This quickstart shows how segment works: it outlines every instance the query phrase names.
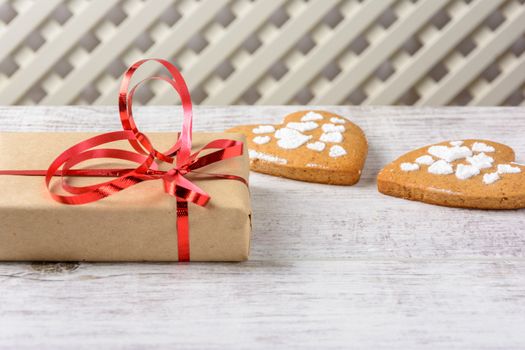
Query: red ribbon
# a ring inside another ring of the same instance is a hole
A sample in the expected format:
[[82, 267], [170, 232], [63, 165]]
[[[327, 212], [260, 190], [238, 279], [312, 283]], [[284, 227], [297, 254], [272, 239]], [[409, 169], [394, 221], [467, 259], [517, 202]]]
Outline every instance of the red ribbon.
[[[177, 211], [178, 261], [190, 261], [188, 201], [204, 207], [211, 197], [204, 191], [185, 177], [191, 173], [203, 175], [218, 179], [227, 179], [240, 181], [247, 185], [246, 179], [235, 175], [202, 173], [195, 170], [216, 162], [243, 155], [243, 143], [235, 140], [219, 139], [212, 141], [192, 154], [192, 104], [189, 91], [182, 76], [175, 66], [163, 59], [144, 59], [135, 63], [126, 71], [120, 87], [119, 96], [119, 112], [123, 130], [101, 134], [85, 140], [64, 151], [52, 162], [47, 171], [39, 170], [8, 170], [0, 171], [0, 175], [16, 175], [45, 176], [46, 186], [53, 199], [63, 204], [78, 205], [97, 201], [117, 193], [144, 181], [162, 180], [166, 194], [176, 197]], [[167, 151], [161, 152], [155, 149], [146, 135], [140, 132], [134, 121], [132, 110], [132, 102], [135, 91], [144, 82], [153, 79], [166, 81], [176, 90], [180, 97], [184, 115], [180, 136], [175, 144]], [[155, 61], [163, 65], [169, 72], [172, 77], [150, 77], [138, 83], [129, 91], [129, 86], [132, 76], [139, 67], [147, 61]], [[88, 159], [109, 158], [130, 161], [138, 164], [137, 168], [101, 169], [70, 169]], [[89, 186], [71, 186], [64, 176], [117, 177], [112, 180]], [[123, 140], [127, 140], [136, 152], [119, 149], [107, 148], [92, 148]], [[70, 195], [57, 194], [51, 186], [51, 179], [56, 176], [61, 176], [61, 188]], [[172, 164], [172, 168], [167, 171], [158, 170], [158, 164], [162, 162]], [[201, 156], [202, 151], [214, 150]]]

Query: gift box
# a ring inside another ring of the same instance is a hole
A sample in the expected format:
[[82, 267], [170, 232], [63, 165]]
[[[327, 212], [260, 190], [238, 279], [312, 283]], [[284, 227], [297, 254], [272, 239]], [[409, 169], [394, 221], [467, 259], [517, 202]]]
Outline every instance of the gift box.
[[[0, 175], [0, 260], [94, 261], [178, 261], [176, 198], [165, 194], [160, 181], [146, 181], [103, 200], [77, 206], [64, 205], [53, 200], [46, 191], [43, 176]], [[190, 180], [210, 195], [211, 199], [204, 207], [188, 203], [190, 261], [239, 261], [247, 259], [249, 251], [251, 226], [251, 207], [248, 187], [243, 182], [195, 176]], [[46, 169], [56, 155], [68, 147], [95, 134], [73, 133], [0, 133], [0, 169]], [[247, 152], [242, 155], [206, 166], [206, 173], [227, 173], [248, 179], [249, 167]], [[224, 138], [244, 141], [244, 136], [236, 134], [193, 133], [193, 149], [199, 148], [211, 140]], [[154, 144], [166, 148], [173, 144], [176, 133], [149, 134]], [[97, 182], [100, 178], [84, 177], [73, 177], [71, 182], [77, 185]], [[125, 166], [131, 164], [106, 162], [96, 166], [111, 167]], [[118, 148], [131, 149], [130, 145], [124, 141], [114, 143]], [[85, 166], [95, 166], [95, 160]]]
[[249, 163], [243, 134], [193, 133], [191, 100], [185, 82], [175, 66], [165, 60], [152, 59], [168, 70], [170, 77], [151, 77], [169, 83], [179, 94], [184, 115], [181, 132], [150, 134], [141, 133], [134, 121], [131, 107], [134, 91], [144, 80], [129, 90], [131, 78], [138, 67], [149, 60], [140, 60], [126, 71], [119, 93], [119, 112], [123, 130], [100, 134], [64, 133], [0, 133], [0, 142], [0, 260], [87, 261], [242, 261], [248, 258], [250, 244], [251, 210], [248, 185]]

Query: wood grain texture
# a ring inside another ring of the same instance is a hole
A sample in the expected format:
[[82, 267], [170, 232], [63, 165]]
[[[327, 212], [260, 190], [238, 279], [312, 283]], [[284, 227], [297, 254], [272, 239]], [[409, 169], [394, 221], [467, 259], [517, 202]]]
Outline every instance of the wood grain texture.
[[73, 343], [79, 349], [101, 348], [126, 349], [156, 348], [213, 349], [323, 348], [418, 349], [427, 347], [432, 349], [483, 348], [520, 349], [523, 345], [523, 324], [525, 317], [524, 262], [420, 261], [325, 261], [259, 262], [254, 261], [240, 264], [85, 264], [71, 272], [42, 272], [27, 264], [4, 265], [0, 266], [0, 280], [4, 292], [0, 296], [0, 318], [5, 322], [0, 329], [0, 341], [16, 348], [38, 348], [69, 349]]
[[[525, 211], [494, 212], [443, 208], [383, 196], [376, 192], [374, 177], [382, 166], [408, 150], [445, 139], [486, 138], [505, 143], [514, 148], [521, 163], [525, 161], [525, 108], [458, 108], [324, 107], [320, 107], [348, 117], [364, 129], [370, 143], [370, 153], [362, 181], [354, 187], [337, 187], [305, 183], [256, 174], [251, 177], [254, 224], [251, 261], [238, 264], [56, 264], [0, 263], [0, 348], [44, 349], [87, 348], [137, 349], [154, 346], [160, 348], [388, 348], [421, 349], [487, 348], [516, 349], [525, 347], [523, 328], [525, 321]], [[119, 129], [116, 107], [0, 107], [0, 131], [98, 131]], [[194, 127], [198, 130], [218, 131], [238, 124], [279, 122], [282, 116], [300, 107], [197, 107]], [[181, 114], [176, 107], [138, 107], [136, 113], [143, 130], [178, 130]]]

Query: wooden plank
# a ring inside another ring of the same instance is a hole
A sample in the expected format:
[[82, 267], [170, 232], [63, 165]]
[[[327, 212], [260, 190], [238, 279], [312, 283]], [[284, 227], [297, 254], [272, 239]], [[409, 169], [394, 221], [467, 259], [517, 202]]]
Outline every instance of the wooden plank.
[[[525, 216], [519, 211], [497, 212], [448, 209], [381, 196], [375, 191], [374, 176], [384, 163], [414, 147], [448, 138], [485, 137], [506, 142], [525, 155], [525, 139], [515, 131], [525, 129], [525, 108], [418, 108], [313, 106], [349, 116], [365, 129], [371, 146], [364, 179], [355, 187], [323, 186], [253, 174], [251, 181], [254, 210], [253, 258], [246, 263], [176, 264], [0, 263], [0, 348], [47, 349], [88, 349], [199, 348], [218, 349], [318, 348], [407, 349], [521, 348], [525, 342], [522, 326], [525, 322]], [[0, 131], [95, 131], [120, 129], [117, 107], [0, 107]], [[286, 114], [301, 107], [196, 107], [195, 128], [199, 130], [221, 130], [239, 123], [277, 123]], [[145, 130], [177, 130], [182, 116], [171, 107], [137, 107], [138, 124]]]
[[[515, 149], [520, 162], [525, 163], [525, 139], [515, 130], [525, 130], [525, 108], [448, 108], [434, 109], [342, 107], [312, 106], [350, 117], [364, 129], [370, 144], [370, 151], [361, 182], [352, 188], [311, 184], [256, 174], [252, 176], [251, 184], [254, 212], [254, 228], [252, 258], [260, 260], [329, 258], [333, 259], [370, 258], [486, 258], [493, 257], [520, 258], [525, 256], [525, 216], [519, 211], [498, 212], [461, 210], [434, 206], [387, 197], [377, 193], [374, 179], [381, 167], [407, 151], [426, 144], [452, 139], [472, 137], [485, 138], [506, 143]], [[1, 131], [32, 130], [115, 130], [120, 128], [116, 107], [69, 107], [7, 108], [0, 108]], [[196, 107], [195, 130], [219, 131], [240, 123], [260, 123], [279, 122], [285, 114], [299, 109], [299, 107]], [[181, 119], [180, 111], [175, 118], [161, 120], [161, 116], [174, 115], [174, 107], [138, 107], [136, 113], [143, 130], [178, 130]]]
[[[59, 105], [72, 103], [86, 85], [93, 81], [115, 58], [120, 57], [123, 51], [129, 47], [133, 40], [153, 23], [169, 6], [173, 5], [173, 0], [160, 0], [162, 1], [147, 2], [139, 12], [132, 16], [127, 17], [124, 22], [120, 25], [118, 32], [103, 42], [91, 53], [90, 58], [86, 63], [78, 67], [66, 77], [58, 89], [44, 98], [40, 103], [46, 105]], [[138, 17], [142, 20], [137, 21]]]
[[423, 75], [445, 56], [450, 53], [451, 50], [495, 9], [503, 3], [503, 0], [485, 1], [482, 0], [471, 3], [469, 9], [462, 15], [457, 17], [453, 17], [453, 22], [445, 27], [440, 35], [436, 36], [435, 41], [425, 43], [425, 47], [415, 54], [413, 58], [400, 70], [396, 72], [380, 87], [364, 101], [365, 104], [376, 105], [386, 105], [395, 103], [407, 90], [420, 80]]
[[0, 347], [32, 349], [108, 348], [137, 349], [148, 347], [179, 349], [193, 348], [224, 349], [313, 348], [340, 349], [349, 347], [363, 349], [420, 349], [424, 347], [435, 349], [491, 348], [504, 349], [518, 349], [524, 345], [525, 301], [525, 261], [357, 261], [260, 262], [254, 261], [236, 264], [83, 264], [78, 268], [67, 264], [61, 268], [47, 265], [0, 264], [0, 281], [3, 287], [0, 297]]
[[288, 259], [318, 259], [328, 257], [334, 259], [369, 258], [456, 258], [525, 257], [525, 214], [518, 212], [500, 211], [496, 212], [463, 210], [432, 206], [385, 196], [377, 192], [374, 179], [364, 179], [355, 187], [337, 188], [319, 185], [309, 185], [257, 175], [252, 177], [251, 186], [253, 214], [252, 258], [261, 260]]
[[[315, 106], [235, 106], [227, 107], [195, 106], [194, 128], [198, 130], [221, 131], [239, 124], [252, 123], [279, 123], [286, 114], [303, 109], [325, 109], [350, 118], [365, 130], [370, 146], [370, 150], [363, 176], [370, 178], [390, 159], [398, 156], [415, 147], [448, 139], [459, 139], [469, 137], [487, 138], [506, 143], [513, 147], [522, 161], [525, 154], [525, 146], [521, 135], [514, 130], [522, 128], [525, 122], [525, 109], [517, 107], [448, 107], [444, 108], [378, 107]], [[22, 106], [12, 107], [0, 106], [0, 131], [49, 131], [99, 131], [121, 129], [117, 106], [100, 106], [36, 107]], [[179, 129], [182, 118], [180, 107], [170, 106], [137, 106], [135, 114], [142, 129], [149, 131], [166, 131]], [[472, 128], [472, 119], [477, 119], [476, 130]]]
[[72, 45], [84, 35], [86, 29], [91, 27], [111, 9], [117, 2], [116, 0], [110, 0], [99, 3], [90, 3], [81, 15], [77, 16], [72, 20], [66, 23], [61, 34], [52, 41], [45, 44], [39, 51], [39, 56], [34, 58], [28, 65], [19, 70], [11, 77], [10, 88], [0, 91], [0, 103], [5, 104], [11, 104], [15, 103], [39, 80], [63, 55], [67, 50], [71, 49]]

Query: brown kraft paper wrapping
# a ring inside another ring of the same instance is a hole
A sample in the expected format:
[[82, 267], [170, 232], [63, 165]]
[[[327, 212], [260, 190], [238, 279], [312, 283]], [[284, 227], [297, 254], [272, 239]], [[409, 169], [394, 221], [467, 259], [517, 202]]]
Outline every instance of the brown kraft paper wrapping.
[[[178, 261], [176, 217], [176, 199], [164, 193], [162, 180], [142, 182], [126, 190], [97, 202], [74, 206], [61, 204], [53, 200], [45, 188], [43, 176], [0, 175], [0, 261], [28, 260], [57, 261]], [[189, 202], [190, 261], [242, 261], [248, 258], [250, 244], [251, 222], [251, 207], [248, 187], [240, 181], [203, 178], [189, 174], [188, 178], [212, 197], [204, 208]], [[78, 133], [0, 133], [0, 170], [21, 170], [46, 169], [56, 156], [69, 147], [96, 134]], [[246, 147], [242, 156], [218, 162], [203, 168], [203, 172], [238, 175], [248, 180], [249, 172], [249, 163]], [[239, 134], [207, 133], [193, 133], [193, 151], [197, 150], [210, 141], [223, 138], [245, 141], [244, 136]], [[176, 141], [174, 133], [150, 133], [150, 138], [158, 150], [166, 150]], [[127, 162], [101, 164], [104, 160], [85, 162], [82, 167], [135, 167]], [[74, 184], [89, 184], [104, 181], [104, 178], [78, 178], [70, 178]], [[132, 150], [131, 146], [125, 141], [111, 143], [118, 148]]]

